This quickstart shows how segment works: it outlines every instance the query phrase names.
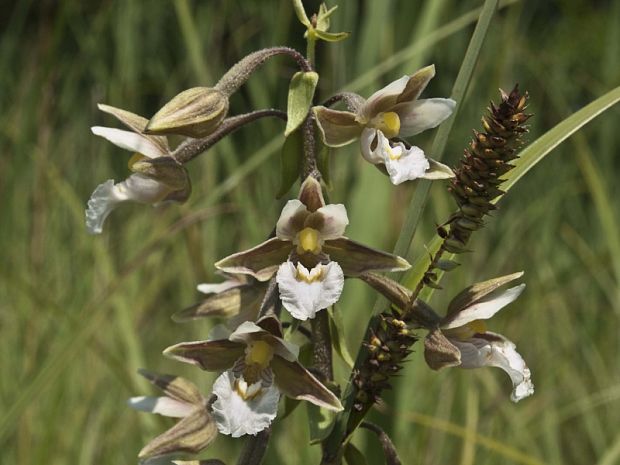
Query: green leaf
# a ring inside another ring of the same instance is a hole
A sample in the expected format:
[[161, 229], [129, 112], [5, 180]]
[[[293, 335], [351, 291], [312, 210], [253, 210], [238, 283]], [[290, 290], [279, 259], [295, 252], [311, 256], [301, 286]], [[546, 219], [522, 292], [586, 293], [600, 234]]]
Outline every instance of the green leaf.
[[346, 39], [351, 34], [348, 32], [342, 32], [334, 33], [322, 31], [316, 29], [314, 32], [317, 37], [325, 41], [330, 42], [338, 42]]
[[367, 465], [368, 463], [364, 455], [356, 446], [351, 443], [348, 443], [345, 448], [344, 453], [344, 457], [347, 465]]
[[297, 130], [288, 136], [285, 140], [280, 153], [281, 180], [279, 189], [276, 198], [280, 199], [286, 194], [297, 179], [301, 169], [303, 150], [303, 141], [301, 131]]
[[301, 402], [300, 400], [291, 398], [286, 396], [284, 399], [284, 406], [283, 413], [278, 415], [278, 417], [280, 421], [289, 416], [298, 406]]
[[349, 368], [353, 368], [354, 361], [349, 351], [346, 343], [344, 325], [341, 313], [334, 305], [328, 309], [330, 332], [336, 353], [339, 355]]
[[323, 441], [330, 433], [334, 424], [335, 413], [326, 409], [307, 402], [307, 409], [309, 422], [310, 444], [316, 444]]
[[289, 135], [299, 127], [305, 119], [310, 109], [319, 77], [317, 73], [313, 71], [307, 72], [298, 72], [293, 75], [289, 88], [287, 108], [287, 123], [285, 131], [285, 136]]

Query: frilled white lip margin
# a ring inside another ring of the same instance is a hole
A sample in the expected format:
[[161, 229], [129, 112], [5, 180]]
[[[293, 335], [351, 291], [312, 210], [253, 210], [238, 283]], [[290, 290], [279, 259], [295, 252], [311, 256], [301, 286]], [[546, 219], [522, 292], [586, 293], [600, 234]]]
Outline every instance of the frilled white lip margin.
[[[430, 168], [430, 164], [423, 151], [419, 147], [413, 146], [408, 150], [402, 142], [392, 144], [384, 135], [381, 131], [371, 128], [366, 128], [362, 133], [361, 140], [362, 154], [366, 160], [374, 164], [384, 164], [393, 185], [397, 185], [407, 181], [425, 177], [426, 171]], [[371, 149], [371, 145], [376, 139], [376, 146], [374, 150]]]
[[313, 319], [317, 312], [337, 302], [342, 292], [344, 284], [344, 275], [341, 267], [335, 262], [331, 262], [326, 265], [320, 264], [309, 270], [300, 263], [296, 265], [289, 260], [279, 267], [276, 278], [283, 306], [294, 318], [301, 320]]
[[121, 203], [127, 201], [134, 201], [142, 203], [155, 203], [162, 200], [171, 190], [164, 184], [141, 174], [137, 173], [131, 175], [124, 181], [115, 184], [113, 179], [108, 180], [97, 187], [92, 194], [88, 202], [88, 207], [85, 213], [87, 230], [92, 234], [101, 234], [104, 223], [109, 214]]
[[265, 388], [253, 398], [245, 400], [235, 391], [235, 377], [232, 372], [228, 371], [220, 375], [216, 380], [213, 386], [213, 393], [218, 397], [212, 406], [212, 413], [220, 433], [236, 438], [247, 434], [254, 435], [268, 427], [276, 416], [280, 394], [275, 384]]
[[477, 368], [485, 366], [492, 366], [500, 368], [510, 376], [513, 386], [513, 390], [511, 394], [511, 401], [516, 402], [533, 394], [534, 390], [530, 371], [521, 355], [517, 352], [515, 344], [501, 335], [490, 331], [464, 341], [450, 341], [461, 351], [461, 368]]

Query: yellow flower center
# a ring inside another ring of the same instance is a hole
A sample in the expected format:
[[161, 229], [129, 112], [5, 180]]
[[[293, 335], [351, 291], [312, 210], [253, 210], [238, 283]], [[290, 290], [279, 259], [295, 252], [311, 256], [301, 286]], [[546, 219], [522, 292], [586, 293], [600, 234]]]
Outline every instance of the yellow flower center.
[[262, 369], [267, 368], [273, 356], [274, 351], [271, 345], [264, 341], [254, 341], [248, 348], [246, 352], [245, 360], [247, 365], [259, 365]]
[[487, 326], [483, 320], [474, 320], [460, 327], [456, 328], [448, 329], [443, 331], [445, 335], [457, 339], [464, 340], [469, 339], [476, 334], [481, 333], [485, 333], [487, 330]]
[[371, 121], [371, 125], [382, 132], [387, 138], [395, 137], [399, 134], [400, 130], [400, 119], [397, 113], [393, 112], [384, 112], [379, 114]]
[[307, 227], [298, 233], [298, 245], [297, 250], [299, 254], [303, 253], [310, 252], [316, 255], [321, 252], [321, 246], [319, 238], [319, 231], [313, 228]]
[[316, 281], [322, 281], [324, 276], [324, 268], [320, 263], [316, 266], [309, 272], [302, 267], [302, 264], [298, 263], [296, 272], [295, 277], [297, 281], [303, 281], [310, 284]]

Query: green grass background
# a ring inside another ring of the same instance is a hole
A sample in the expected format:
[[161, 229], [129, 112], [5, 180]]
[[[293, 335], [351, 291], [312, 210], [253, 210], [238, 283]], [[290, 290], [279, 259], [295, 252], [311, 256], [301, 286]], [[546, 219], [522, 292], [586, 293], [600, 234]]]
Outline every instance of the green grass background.
[[[121, 207], [110, 216], [103, 236], [87, 236], [84, 225], [84, 205], [95, 186], [109, 178], [124, 179], [128, 154], [89, 133], [89, 126], [117, 124], [95, 108], [99, 101], [149, 116], [181, 89], [212, 84], [237, 60], [257, 48], [285, 44], [304, 50], [302, 31], [287, 0], [226, 1], [154, 0], [20, 0], [2, 3], [0, 62], [0, 464], [131, 464], [144, 443], [172, 424], [170, 420], [130, 411], [124, 404], [129, 396], [156, 392], [134, 374], [139, 366], [189, 377], [208, 392], [213, 376], [163, 358], [160, 350], [175, 342], [204, 338], [212, 323], [174, 324], [169, 315], [198, 299], [195, 284], [214, 279], [214, 260], [261, 241], [271, 229], [284, 201], [275, 201], [283, 124], [264, 120], [238, 132], [189, 165], [194, 191], [186, 205], [155, 209], [134, 204]], [[392, 435], [404, 464], [538, 464], [611, 465], [620, 463], [620, 208], [619, 108], [611, 109], [559, 147], [502, 200], [500, 210], [472, 243], [475, 253], [462, 257], [463, 266], [445, 278], [445, 290], [435, 294], [432, 304], [441, 312], [451, 296], [470, 283], [525, 269], [526, 294], [491, 322], [491, 328], [514, 340], [532, 369], [537, 394], [514, 406], [509, 400], [509, 380], [499, 369], [430, 371], [424, 364], [419, 343], [406, 369], [373, 417]], [[454, 166], [489, 100], [517, 82], [531, 93], [531, 141], [579, 108], [620, 83], [620, 1], [546, 0], [509, 1], [494, 19], [443, 160]], [[424, 95], [448, 97], [482, 2], [471, 0], [341, 0], [332, 29], [352, 31], [351, 39], [339, 44], [319, 44], [320, 99], [343, 87], [367, 95], [394, 79], [432, 62], [438, 74]], [[376, 247], [392, 249], [415, 184], [392, 187], [383, 175], [363, 161], [354, 145], [333, 153], [331, 201], [346, 203], [351, 223], [347, 235]], [[276, 58], [263, 67], [232, 99], [231, 115], [263, 107], [285, 108], [287, 81], [294, 70], [287, 58]], [[266, 464], [316, 464], [321, 451], [307, 445], [306, 408], [275, 424]], [[362, 284], [348, 281], [341, 303], [350, 351], [358, 345], [375, 298]], [[441, 183], [436, 183], [409, 259], [422, 255], [436, 223], [446, 219], [454, 205]], [[221, 437], [203, 455], [233, 463], [242, 441]], [[354, 439], [372, 465], [383, 463], [375, 438], [361, 431]], [[416, 138], [416, 144], [429, 149], [433, 131]], [[338, 360], [339, 381], [345, 381], [346, 367]], [[307, 2], [307, 11], [316, 11], [319, 2]]]

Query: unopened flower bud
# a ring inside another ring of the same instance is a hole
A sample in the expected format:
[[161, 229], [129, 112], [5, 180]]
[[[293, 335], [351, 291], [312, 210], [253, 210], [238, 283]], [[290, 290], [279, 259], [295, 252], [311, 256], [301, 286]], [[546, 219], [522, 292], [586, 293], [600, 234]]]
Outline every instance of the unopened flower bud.
[[151, 119], [145, 129], [146, 134], [177, 134], [197, 138], [204, 137], [214, 132], [227, 114], [229, 106], [228, 97], [221, 91], [213, 88], [201, 87], [196, 87], [184, 91], [177, 95], [159, 110]]

